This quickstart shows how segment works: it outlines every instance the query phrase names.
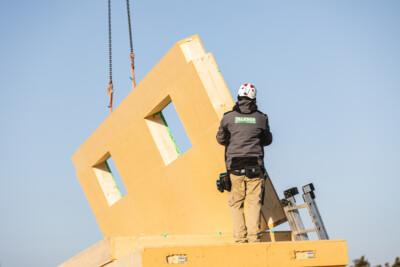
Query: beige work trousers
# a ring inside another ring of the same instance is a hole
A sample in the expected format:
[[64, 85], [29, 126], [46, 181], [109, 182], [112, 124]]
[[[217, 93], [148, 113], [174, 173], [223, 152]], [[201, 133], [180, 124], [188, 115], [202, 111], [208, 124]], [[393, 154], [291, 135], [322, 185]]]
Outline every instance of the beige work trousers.
[[[260, 242], [260, 235], [261, 205], [262, 190], [264, 179], [262, 178], [249, 178], [244, 175], [240, 175], [238, 176], [231, 173], [230, 176], [232, 184], [232, 188], [228, 195], [228, 205], [229, 205], [233, 223], [233, 236], [236, 242], [240, 243], [247, 242]], [[248, 214], [247, 218], [248, 224], [248, 230], [246, 227], [246, 223], [244, 213], [244, 203], [245, 199], [248, 207]]]

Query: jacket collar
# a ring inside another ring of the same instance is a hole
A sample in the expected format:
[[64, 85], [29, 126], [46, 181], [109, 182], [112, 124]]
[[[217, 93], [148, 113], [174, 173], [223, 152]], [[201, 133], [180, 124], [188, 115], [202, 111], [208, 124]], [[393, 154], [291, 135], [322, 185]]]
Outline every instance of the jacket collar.
[[247, 114], [252, 113], [258, 110], [258, 108], [255, 102], [255, 101], [247, 99], [241, 99], [243, 100], [239, 100], [233, 108], [233, 110], [238, 112], [241, 113]]

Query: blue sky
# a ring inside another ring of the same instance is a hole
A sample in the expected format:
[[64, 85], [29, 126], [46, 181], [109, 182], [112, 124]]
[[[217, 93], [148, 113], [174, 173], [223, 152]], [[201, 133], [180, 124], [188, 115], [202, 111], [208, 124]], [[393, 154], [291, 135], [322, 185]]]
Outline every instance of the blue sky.
[[[175, 42], [198, 33], [206, 50], [213, 53], [232, 95], [236, 95], [237, 89], [243, 82], [251, 82], [258, 87], [258, 102], [260, 109], [269, 115], [274, 142], [266, 151], [266, 160], [270, 175], [280, 196], [285, 189], [313, 182], [316, 187], [317, 200], [330, 237], [347, 240], [350, 261], [365, 254], [373, 265], [383, 264], [400, 255], [400, 219], [398, 189], [400, 185], [400, 87], [400, 2], [395, 0], [373, 1], [369, 0], [237, 1], [176, 1], [132, 1], [134, 48], [137, 55], [137, 81], [141, 80], [163, 56]], [[0, 180], [0, 261], [2, 267], [29, 266], [55, 266], [70, 258], [103, 238], [75, 174], [75, 170], [70, 157], [109, 114], [107, 88], [108, 76], [107, 1], [78, 1], [22, 0], [0, 2], [0, 82], [2, 93], [0, 109], [2, 174]], [[115, 105], [119, 104], [130, 92], [129, 44], [125, 5], [125, 1], [113, 1], [113, 38]]]

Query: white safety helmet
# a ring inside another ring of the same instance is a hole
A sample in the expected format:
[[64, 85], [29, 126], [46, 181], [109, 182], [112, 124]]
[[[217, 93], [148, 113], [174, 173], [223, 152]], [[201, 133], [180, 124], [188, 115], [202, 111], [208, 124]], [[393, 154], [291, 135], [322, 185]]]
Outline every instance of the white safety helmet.
[[247, 97], [253, 100], [256, 98], [256, 87], [253, 85], [249, 83], [247, 83], [242, 85], [241, 85], [238, 91], [238, 96], [245, 97]]

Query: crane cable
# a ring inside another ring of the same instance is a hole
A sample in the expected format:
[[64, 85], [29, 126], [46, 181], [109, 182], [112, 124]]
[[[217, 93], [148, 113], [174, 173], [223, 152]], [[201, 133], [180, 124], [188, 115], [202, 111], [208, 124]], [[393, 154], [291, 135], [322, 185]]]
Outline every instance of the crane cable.
[[[111, 0], [108, 0], [108, 24], [109, 46], [109, 84], [107, 90], [108, 95], [109, 93], [110, 102], [108, 107], [110, 108], [110, 113], [112, 112], [113, 96], [114, 91], [113, 87], [112, 76], [112, 37], [111, 32], [112, 34], [111, 27]], [[137, 87], [136, 86], [135, 75], [135, 67], [134, 63], [135, 55], [133, 51], [132, 29], [131, 24], [130, 11], [129, 4], [129, 0], [126, 0], [127, 7], [128, 23], [129, 28], [130, 48], [131, 70], [132, 79], [133, 83], [133, 88]]]
[[109, 84], [107, 90], [108, 95], [109, 93], [110, 102], [108, 107], [110, 108], [110, 113], [112, 112], [113, 96], [114, 88], [113, 90], [112, 73], [112, 49], [111, 22], [111, 0], [108, 0], [108, 24], [109, 44]]

